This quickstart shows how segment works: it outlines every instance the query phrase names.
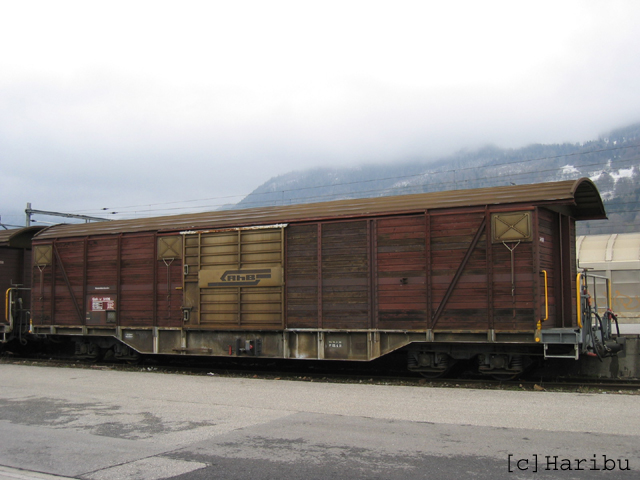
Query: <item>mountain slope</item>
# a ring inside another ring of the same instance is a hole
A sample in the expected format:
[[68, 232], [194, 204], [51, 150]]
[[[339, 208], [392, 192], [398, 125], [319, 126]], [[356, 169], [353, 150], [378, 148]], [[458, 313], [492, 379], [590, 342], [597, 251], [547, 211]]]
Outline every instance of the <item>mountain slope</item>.
[[345, 168], [321, 168], [291, 173], [272, 178], [232, 208], [242, 208], [271, 205], [282, 205], [345, 199], [486, 187], [513, 184], [526, 184], [588, 177], [595, 181], [605, 202], [610, 221], [584, 222], [580, 224], [581, 233], [611, 233], [627, 231], [640, 231], [640, 215], [639, 209], [640, 190], [640, 123], [613, 132], [596, 140], [579, 144], [532, 145], [518, 149], [502, 149], [490, 146], [474, 151], [463, 151], [439, 160], [401, 162]]

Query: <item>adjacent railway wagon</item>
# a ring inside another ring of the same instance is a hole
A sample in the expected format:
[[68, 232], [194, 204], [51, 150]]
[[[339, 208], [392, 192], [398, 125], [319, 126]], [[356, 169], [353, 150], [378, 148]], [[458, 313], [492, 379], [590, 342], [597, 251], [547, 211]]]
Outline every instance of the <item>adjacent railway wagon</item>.
[[[578, 267], [589, 269], [592, 275], [606, 278], [611, 281], [611, 297], [612, 307], [618, 316], [621, 332], [640, 333], [640, 233], [623, 233], [621, 234], [610, 234], [581, 236], [577, 238], [577, 251]], [[596, 285], [597, 289], [593, 289], [592, 294], [599, 305], [606, 305], [607, 290], [603, 278], [598, 278]]]
[[398, 350], [406, 351], [409, 369], [439, 375], [457, 360], [475, 358], [481, 372], [506, 376], [521, 372], [534, 356], [577, 357], [582, 338], [577, 327], [575, 221], [606, 218], [601, 196], [590, 179], [560, 182], [204, 213], [157, 218], [55, 226], [45, 229], [33, 238], [32, 332], [38, 335], [73, 337], [79, 355], [97, 356], [109, 349], [119, 358], [134, 359], [139, 353], [368, 361]]
[[0, 230], [0, 295], [1, 316], [0, 321], [0, 339], [3, 343], [9, 338], [26, 336], [28, 332], [28, 312], [30, 303], [31, 271], [31, 247], [32, 237], [44, 227], [27, 227], [22, 229]]

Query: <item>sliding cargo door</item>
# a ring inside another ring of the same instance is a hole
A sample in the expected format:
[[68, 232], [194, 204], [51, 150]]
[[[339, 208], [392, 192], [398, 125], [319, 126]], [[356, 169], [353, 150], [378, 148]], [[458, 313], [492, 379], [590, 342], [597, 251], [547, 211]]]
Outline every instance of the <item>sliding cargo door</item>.
[[290, 226], [287, 230], [287, 287], [288, 291], [287, 308], [287, 327], [293, 329], [366, 329], [371, 327], [372, 308], [370, 292], [371, 288], [370, 253], [371, 246], [370, 221], [344, 221]]
[[427, 328], [427, 297], [426, 272], [427, 268], [426, 251], [426, 215], [415, 215], [413, 216], [401, 216], [377, 220], [375, 224], [376, 228], [375, 260], [377, 269], [376, 282], [377, 296], [377, 326], [381, 329], [405, 329], [418, 330]]
[[283, 227], [263, 229], [240, 229], [190, 233], [184, 235], [184, 314], [186, 326], [228, 329], [274, 329], [283, 327]]
[[319, 255], [321, 266], [320, 274], [322, 287], [320, 303], [322, 314], [320, 327], [327, 329], [365, 329], [371, 327], [370, 280], [370, 227], [367, 221], [326, 223], [321, 225], [321, 251]]

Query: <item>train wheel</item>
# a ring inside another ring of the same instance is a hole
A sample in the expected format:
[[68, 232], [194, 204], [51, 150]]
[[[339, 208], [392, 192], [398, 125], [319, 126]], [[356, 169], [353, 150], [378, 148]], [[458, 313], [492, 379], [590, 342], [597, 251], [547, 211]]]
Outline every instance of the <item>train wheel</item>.
[[140, 365], [138, 364], [142, 363], [142, 355], [138, 354], [137, 357], [134, 357], [125, 361], [129, 365]]
[[417, 352], [410, 352], [408, 356], [408, 369], [413, 372], [417, 372], [424, 377], [430, 379], [434, 379], [442, 377], [450, 371], [452, 366], [457, 362], [446, 353], [424, 352]]
[[75, 347], [75, 354], [76, 358], [80, 358], [87, 361], [92, 362], [96, 362], [100, 360], [102, 351], [100, 347], [97, 343], [89, 342], [85, 343], [81, 342], [76, 342]]

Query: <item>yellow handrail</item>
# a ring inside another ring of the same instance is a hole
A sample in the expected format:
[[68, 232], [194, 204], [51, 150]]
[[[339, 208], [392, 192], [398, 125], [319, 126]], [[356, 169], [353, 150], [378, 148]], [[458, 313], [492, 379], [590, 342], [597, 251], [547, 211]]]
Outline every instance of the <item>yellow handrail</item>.
[[538, 320], [535, 333], [534, 338], [536, 342], [541, 342], [541, 332], [542, 322], [548, 320], [549, 316], [548, 293], [548, 278], [546, 270], [541, 270], [541, 272], [544, 276], [545, 305], [545, 318]]
[[579, 328], [582, 328], [581, 311], [581, 303], [582, 291], [581, 287], [582, 279], [582, 273], [578, 273], [576, 278], [577, 294], [577, 321]]
[[5, 305], [5, 322], [10, 323], [9, 317], [10, 307], [10, 292], [13, 288], [9, 288], [6, 292]]
[[544, 275], [544, 279], [545, 299], [545, 318], [541, 321], [543, 322], [549, 319], [549, 314], [548, 293], [548, 282], [547, 271], [545, 270], [541, 270]]

